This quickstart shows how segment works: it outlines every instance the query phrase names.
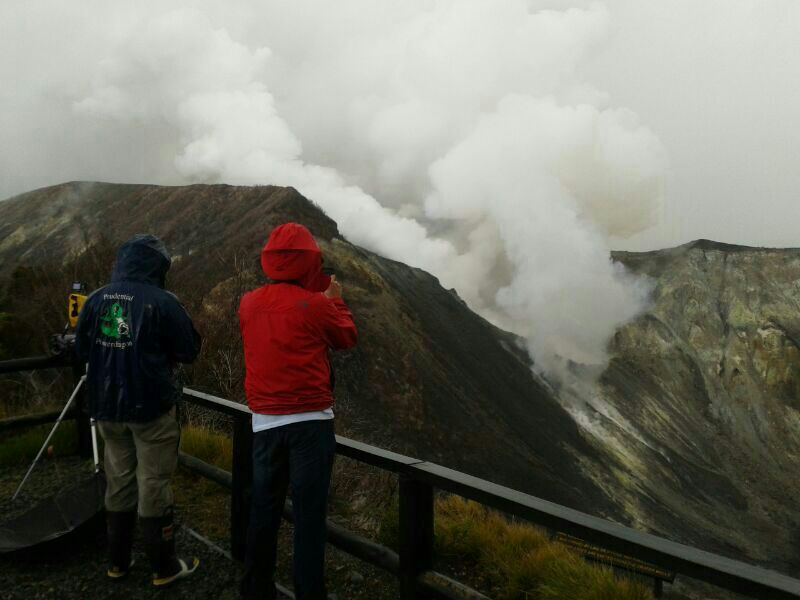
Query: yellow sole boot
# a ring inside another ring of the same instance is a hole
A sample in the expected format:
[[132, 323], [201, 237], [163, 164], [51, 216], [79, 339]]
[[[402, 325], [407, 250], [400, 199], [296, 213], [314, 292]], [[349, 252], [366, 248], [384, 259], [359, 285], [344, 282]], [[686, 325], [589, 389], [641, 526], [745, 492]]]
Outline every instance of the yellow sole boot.
[[135, 562], [132, 559], [127, 569], [121, 569], [120, 567], [114, 566], [110, 567], [107, 571], [107, 576], [112, 579], [118, 580], [127, 577], [129, 573]]
[[181, 567], [176, 573], [170, 576], [160, 577], [156, 574], [154, 574], [153, 581], [153, 586], [160, 588], [170, 586], [179, 580], [187, 577], [194, 573], [200, 563], [199, 558], [193, 557], [191, 567], [182, 559], [177, 559]]

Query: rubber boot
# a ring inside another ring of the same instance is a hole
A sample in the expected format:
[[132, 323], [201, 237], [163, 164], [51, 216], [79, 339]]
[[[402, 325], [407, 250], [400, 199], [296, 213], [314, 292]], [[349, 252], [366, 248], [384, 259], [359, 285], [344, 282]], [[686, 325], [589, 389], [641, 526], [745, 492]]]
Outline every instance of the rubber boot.
[[106, 516], [108, 549], [109, 555], [109, 567], [106, 575], [113, 579], [121, 579], [127, 576], [132, 565], [131, 552], [136, 521], [136, 511], [123, 512], [107, 511]]
[[177, 557], [175, 547], [175, 530], [173, 514], [171, 510], [164, 517], [146, 518], [141, 516], [139, 520], [144, 540], [145, 552], [149, 560], [153, 574], [153, 584], [157, 587], [164, 587], [190, 575], [194, 572], [199, 564], [199, 559], [195, 558], [188, 562]]

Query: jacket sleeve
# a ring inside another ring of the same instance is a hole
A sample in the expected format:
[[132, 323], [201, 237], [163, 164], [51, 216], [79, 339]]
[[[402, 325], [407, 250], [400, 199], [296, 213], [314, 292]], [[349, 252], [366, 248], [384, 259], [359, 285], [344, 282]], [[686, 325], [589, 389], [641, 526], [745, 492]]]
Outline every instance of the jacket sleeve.
[[192, 363], [199, 353], [202, 341], [201, 337], [194, 327], [192, 321], [183, 305], [174, 296], [169, 295], [164, 306], [164, 312], [161, 316], [161, 341], [171, 362], [180, 363]]
[[357, 329], [351, 312], [343, 300], [339, 298], [329, 299], [320, 294], [321, 300], [316, 304], [312, 324], [313, 328], [332, 349], [339, 350], [349, 349], [355, 347], [357, 343]]

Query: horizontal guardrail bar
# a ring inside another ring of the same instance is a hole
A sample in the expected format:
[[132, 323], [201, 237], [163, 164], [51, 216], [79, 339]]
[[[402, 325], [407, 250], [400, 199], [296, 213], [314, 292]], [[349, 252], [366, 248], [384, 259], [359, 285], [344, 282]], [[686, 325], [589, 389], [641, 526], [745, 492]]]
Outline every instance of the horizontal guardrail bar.
[[337, 446], [336, 450], [337, 454], [389, 471], [397, 473], [406, 472], [409, 467], [424, 462], [418, 459], [389, 451], [381, 448], [376, 447], [341, 436], [336, 434], [336, 440]]
[[[353, 556], [395, 575], [399, 574], [399, 557], [397, 553], [390, 549], [358, 535], [327, 519], [328, 541], [334, 546]], [[293, 507], [291, 499], [285, 501], [283, 513], [283, 518], [287, 521], [293, 523]]]
[[69, 365], [67, 359], [62, 355], [45, 355], [43, 356], [29, 357], [25, 358], [0, 361], [0, 374], [6, 374], [10, 373], [64, 367]]
[[[714, 554], [633, 529], [438, 465], [337, 436], [337, 453], [392, 472], [401, 472], [435, 487], [479, 502], [487, 506], [525, 519], [535, 524], [576, 536], [614, 551], [631, 555], [684, 575], [736, 592], [749, 594], [759, 598], [800, 598], [800, 581], [776, 572]], [[250, 414], [249, 410], [242, 405], [202, 393], [202, 403], [211, 409], [219, 399], [226, 413], [235, 404], [236, 415]], [[201, 394], [185, 388], [191, 398]]]
[[[381, 568], [393, 574], [397, 574], [399, 567], [399, 559], [397, 554], [389, 549], [348, 531], [335, 523], [328, 521], [328, 528], [329, 540], [333, 545], [354, 556]], [[194, 456], [180, 452], [179, 457], [180, 464], [192, 471], [215, 482], [228, 489], [232, 489], [232, 473], [212, 465]], [[291, 500], [286, 500], [283, 515], [287, 521], [292, 522], [292, 509]]]
[[[395, 575], [399, 573], [399, 555], [392, 550], [354, 533], [328, 520], [327, 525], [329, 543], [354, 557]], [[427, 571], [420, 576], [417, 582], [420, 588], [432, 597], [447, 600], [490, 600], [488, 597], [471, 588], [435, 571]], [[232, 488], [232, 473], [209, 464], [196, 457], [180, 452], [179, 457], [180, 463], [194, 472], [211, 479], [224, 487]], [[284, 505], [283, 518], [289, 522], [293, 522], [292, 503], [288, 499]]]
[[465, 600], [490, 600], [490, 598], [479, 592], [455, 580], [435, 571], [425, 571], [417, 578], [417, 584], [421, 590], [425, 592], [427, 597], [444, 600], [448, 600], [454, 597]]
[[[392, 472], [399, 472], [411, 465], [422, 462], [421, 460], [396, 453], [337, 435], [337, 453], [352, 459]], [[208, 409], [217, 411], [236, 418], [251, 417], [252, 411], [245, 405], [189, 388], [184, 387], [183, 392], [185, 399], [192, 403]]]
[[564, 532], [621, 553], [627, 554], [679, 573], [735, 592], [749, 594], [757, 598], [800, 598], [800, 581], [776, 572], [707, 552], [627, 527], [502, 486], [432, 463], [425, 462], [410, 466], [410, 475], [435, 487], [476, 501], [487, 506], [506, 512], [551, 529]]
[[[46, 412], [7, 418], [0, 421], [0, 433], [43, 424], [51, 423], [56, 421], [61, 412], [60, 410]], [[64, 417], [65, 420], [76, 418], [77, 414], [76, 410], [69, 410]]]
[[234, 417], [249, 417], [253, 414], [246, 405], [185, 387], [183, 389], [183, 395], [191, 399], [191, 402], [200, 406]]
[[210, 464], [192, 455], [180, 451], [178, 457], [180, 464], [201, 475], [215, 482], [224, 487], [232, 488], [232, 475], [230, 472]]
[[[615, 551], [632, 555], [683, 575], [735, 592], [759, 598], [780, 599], [800, 598], [800, 581], [777, 572], [711, 553], [639, 531], [435, 464], [391, 452], [352, 440], [337, 435], [337, 453], [383, 469], [406, 474], [420, 481], [552, 529], [561, 531]], [[184, 395], [188, 401], [238, 418], [249, 417], [252, 413], [244, 405], [184, 387]], [[0, 362], [0, 373], [67, 366], [60, 357], [34, 357]]]

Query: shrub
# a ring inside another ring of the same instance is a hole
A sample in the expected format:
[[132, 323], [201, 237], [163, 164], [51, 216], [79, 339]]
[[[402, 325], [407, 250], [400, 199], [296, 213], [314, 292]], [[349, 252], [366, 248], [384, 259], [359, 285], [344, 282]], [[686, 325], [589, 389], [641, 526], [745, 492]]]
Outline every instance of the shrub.
[[[35, 457], [52, 428], [52, 423], [27, 429], [20, 433], [3, 437], [0, 446], [0, 466], [16, 466], [29, 464]], [[60, 456], [77, 454], [77, 436], [75, 423], [71, 421], [61, 422], [49, 445], [53, 446], [55, 453]]]
[[222, 432], [215, 431], [205, 427], [190, 426], [182, 429], [181, 438], [181, 451], [194, 456], [208, 463], [229, 471], [232, 469], [232, 443], [230, 438]]
[[[491, 588], [492, 596], [501, 600], [649, 600], [653, 595], [642, 585], [616, 576], [610, 568], [590, 564], [564, 545], [552, 542], [545, 530], [523, 523], [512, 522], [496, 512], [456, 496], [442, 496], [437, 499], [435, 513], [435, 550], [444, 567], [473, 574], [475, 580]], [[381, 540], [395, 547], [397, 539], [398, 517], [396, 508], [386, 514], [381, 530]]]

